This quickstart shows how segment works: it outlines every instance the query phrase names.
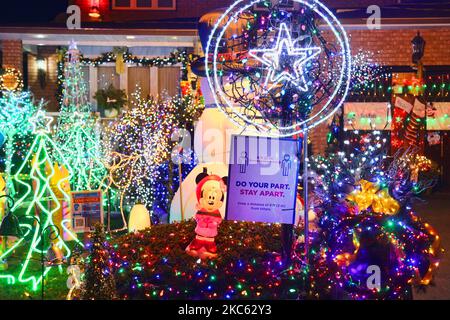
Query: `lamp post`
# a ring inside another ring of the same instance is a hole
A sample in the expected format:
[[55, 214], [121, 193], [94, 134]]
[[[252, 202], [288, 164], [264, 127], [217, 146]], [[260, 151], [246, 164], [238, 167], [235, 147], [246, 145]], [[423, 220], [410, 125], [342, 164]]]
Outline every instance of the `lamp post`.
[[411, 42], [412, 46], [412, 60], [413, 64], [418, 65], [421, 61], [422, 57], [424, 56], [425, 46], [425, 41], [421, 36], [419, 31], [418, 31], [416, 36], [413, 38]]

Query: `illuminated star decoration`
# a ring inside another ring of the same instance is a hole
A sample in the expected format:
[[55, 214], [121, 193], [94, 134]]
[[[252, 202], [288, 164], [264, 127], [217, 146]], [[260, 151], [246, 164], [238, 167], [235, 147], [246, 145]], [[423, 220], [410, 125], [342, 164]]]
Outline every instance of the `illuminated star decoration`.
[[36, 114], [29, 119], [30, 124], [31, 123], [32, 127], [32, 131], [34, 134], [39, 133], [50, 133], [51, 131], [50, 126], [53, 120], [53, 118], [49, 116], [46, 116], [44, 111], [40, 110], [38, 110]]
[[[309, 61], [318, 55], [322, 50], [318, 47], [296, 48], [290, 34], [287, 26], [285, 23], [281, 23], [275, 47], [268, 49], [250, 49], [249, 54], [268, 67], [269, 71], [264, 82], [264, 87], [269, 91], [279, 83], [286, 80], [289, 81], [302, 91], [307, 91], [308, 87], [304, 75], [304, 65]], [[272, 84], [268, 87], [269, 81]]]

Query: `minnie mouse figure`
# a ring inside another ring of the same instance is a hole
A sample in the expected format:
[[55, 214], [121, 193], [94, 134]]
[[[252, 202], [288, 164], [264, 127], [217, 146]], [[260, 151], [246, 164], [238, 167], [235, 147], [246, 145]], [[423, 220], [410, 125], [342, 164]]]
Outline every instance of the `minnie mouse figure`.
[[219, 210], [223, 205], [226, 189], [227, 177], [222, 178], [216, 175], [208, 175], [207, 168], [203, 168], [203, 172], [196, 177], [196, 196], [198, 201], [197, 206], [197, 211], [194, 217], [197, 223], [197, 225], [195, 229], [196, 235], [195, 239], [190, 243], [186, 249], [186, 252], [192, 256], [203, 258], [215, 258], [217, 255], [217, 248], [215, 242], [215, 238], [218, 232], [218, 227], [222, 220]]

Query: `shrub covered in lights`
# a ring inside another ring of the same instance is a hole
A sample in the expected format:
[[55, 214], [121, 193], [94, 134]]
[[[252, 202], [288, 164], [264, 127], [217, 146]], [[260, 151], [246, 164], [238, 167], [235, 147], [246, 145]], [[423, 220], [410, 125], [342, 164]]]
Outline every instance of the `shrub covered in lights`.
[[[315, 196], [321, 231], [315, 238], [313, 247], [315, 252], [313, 264], [317, 270], [322, 270], [319, 276], [315, 274], [316, 285], [339, 288], [352, 299], [400, 299], [411, 298], [411, 285], [428, 285], [432, 280], [433, 274], [439, 263], [440, 238], [429, 224], [422, 222], [412, 209], [412, 203], [415, 196], [434, 183], [418, 179], [414, 172], [420, 157], [410, 155], [415, 150], [403, 150], [390, 159], [383, 151], [383, 142], [378, 133], [364, 138], [365, 143], [352, 153], [343, 153], [333, 154], [326, 158], [317, 158], [310, 162], [311, 170], [314, 174], [316, 183]], [[381, 283], [367, 286], [367, 281], [374, 267], [380, 271]]]
[[201, 261], [186, 254], [184, 250], [191, 240], [194, 233], [195, 223], [192, 219], [181, 223], [158, 225], [139, 234], [128, 234], [114, 241], [112, 257], [115, 266], [117, 289], [121, 298], [130, 299], [298, 299], [304, 284], [305, 275], [296, 263], [288, 269], [281, 261], [279, 253], [281, 247], [280, 226], [255, 223], [224, 221], [219, 229], [219, 234], [216, 239], [219, 255], [217, 259], [209, 261]]
[[[433, 184], [429, 181], [419, 180], [414, 172], [421, 158], [410, 154], [414, 150], [406, 150], [391, 157], [386, 156], [383, 140], [378, 132], [364, 137], [363, 142], [354, 152], [330, 154], [327, 158], [313, 158], [309, 163], [311, 181], [315, 182], [312, 197], [314, 208], [318, 217], [318, 228], [311, 232], [311, 245], [309, 255], [309, 268], [305, 265], [304, 244], [300, 241], [295, 242], [291, 265], [284, 264], [280, 255], [281, 250], [280, 225], [224, 221], [219, 229], [219, 234], [216, 239], [219, 256], [214, 260], [199, 260], [186, 254], [185, 249], [194, 234], [195, 223], [191, 220], [180, 223], [156, 225], [140, 233], [126, 235], [112, 240], [111, 261], [119, 298], [124, 299], [373, 299], [410, 299], [413, 286], [426, 286], [432, 282], [434, 273], [438, 267], [441, 250], [439, 237], [434, 229], [418, 217], [412, 209], [415, 196]], [[368, 281], [369, 277], [379, 270], [381, 282]], [[298, 239], [302, 239], [300, 227], [295, 229]]]

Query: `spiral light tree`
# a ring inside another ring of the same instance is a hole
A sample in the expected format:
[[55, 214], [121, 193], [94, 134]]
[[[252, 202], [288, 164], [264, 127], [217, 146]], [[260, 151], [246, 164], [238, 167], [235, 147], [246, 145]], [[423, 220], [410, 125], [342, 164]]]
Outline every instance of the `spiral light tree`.
[[88, 101], [88, 94], [86, 84], [83, 78], [80, 62], [80, 53], [75, 43], [72, 41], [66, 56], [66, 63], [64, 69], [63, 96], [60, 114], [58, 120], [56, 135], [56, 140], [60, 147], [61, 151], [76, 174], [71, 177], [71, 185], [73, 190], [91, 190], [100, 188], [102, 179], [106, 174], [106, 170], [103, 164], [100, 143], [100, 133], [95, 119], [92, 115], [91, 106]]

